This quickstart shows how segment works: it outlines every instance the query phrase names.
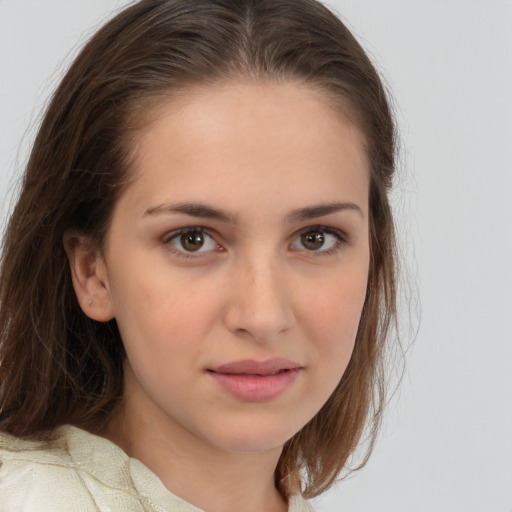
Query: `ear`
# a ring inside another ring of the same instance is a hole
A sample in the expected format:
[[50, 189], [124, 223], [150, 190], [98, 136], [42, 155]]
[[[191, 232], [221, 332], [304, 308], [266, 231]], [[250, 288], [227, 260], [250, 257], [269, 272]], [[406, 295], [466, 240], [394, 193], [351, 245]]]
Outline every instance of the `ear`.
[[101, 322], [106, 322], [115, 317], [114, 313], [106, 265], [101, 250], [92, 243], [89, 238], [79, 234], [66, 232], [63, 238], [63, 244], [69, 260], [73, 286], [79, 303], [84, 313], [92, 319]]

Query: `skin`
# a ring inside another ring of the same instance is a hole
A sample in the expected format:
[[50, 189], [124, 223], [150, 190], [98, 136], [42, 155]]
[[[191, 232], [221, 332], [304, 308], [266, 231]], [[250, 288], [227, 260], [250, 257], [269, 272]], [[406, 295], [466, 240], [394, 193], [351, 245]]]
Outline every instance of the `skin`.
[[[77, 296], [86, 314], [100, 322], [116, 317], [126, 350], [124, 401], [106, 436], [153, 470], [168, 489], [195, 505], [216, 512], [284, 511], [287, 505], [274, 486], [273, 474], [284, 443], [314, 416], [332, 393], [350, 360], [366, 290], [369, 261], [368, 218], [368, 166], [360, 133], [313, 90], [297, 84], [254, 84], [228, 83], [188, 92], [159, 105], [153, 120], [136, 139], [135, 179], [117, 202], [105, 246], [100, 251], [79, 236], [65, 239]], [[291, 385], [275, 398], [258, 402], [243, 401], [226, 392], [207, 370], [243, 358], [262, 362], [276, 356], [297, 362], [301, 367]], [[204, 227], [204, 245], [197, 251], [186, 251], [176, 229]], [[226, 219], [205, 217], [205, 210], [174, 211], [176, 204], [199, 204], [224, 211]], [[302, 233], [323, 234], [323, 245], [317, 250], [304, 246]], [[296, 211], [335, 204], [337, 208], [312, 211]]]

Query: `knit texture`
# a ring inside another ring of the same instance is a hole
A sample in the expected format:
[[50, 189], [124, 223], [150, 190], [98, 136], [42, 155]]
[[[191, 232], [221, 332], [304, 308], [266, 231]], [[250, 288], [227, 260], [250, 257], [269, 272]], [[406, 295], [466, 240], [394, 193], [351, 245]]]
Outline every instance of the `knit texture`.
[[[202, 512], [201, 510], [168, 491], [157, 476], [138, 460], [129, 457], [114, 443], [72, 426], [66, 425], [55, 430], [52, 437], [44, 441], [24, 440], [0, 433], [0, 512], [106, 512]], [[311, 507], [299, 494], [290, 498], [288, 512], [313, 512]]]

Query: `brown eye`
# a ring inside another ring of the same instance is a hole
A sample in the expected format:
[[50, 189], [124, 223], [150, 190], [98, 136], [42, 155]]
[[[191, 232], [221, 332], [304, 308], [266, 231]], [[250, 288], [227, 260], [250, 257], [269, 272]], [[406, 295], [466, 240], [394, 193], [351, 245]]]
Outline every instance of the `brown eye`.
[[313, 251], [321, 249], [324, 245], [325, 239], [324, 233], [320, 232], [316, 232], [306, 232], [301, 234], [301, 242], [303, 246], [307, 249]]
[[205, 241], [203, 233], [199, 232], [192, 232], [186, 233], [181, 235], [180, 240], [182, 246], [186, 251], [193, 252], [197, 251], [203, 247]]
[[308, 253], [316, 253], [318, 256], [323, 255], [334, 255], [341, 251], [347, 244], [347, 238], [345, 234], [336, 228], [324, 226], [312, 226], [296, 234], [296, 237], [290, 245], [290, 249], [294, 251], [300, 251]]
[[219, 249], [219, 247], [215, 240], [206, 232], [201, 228], [193, 228], [189, 229], [182, 229], [169, 234], [164, 239], [164, 243], [171, 245], [180, 253], [194, 253], [201, 254]]

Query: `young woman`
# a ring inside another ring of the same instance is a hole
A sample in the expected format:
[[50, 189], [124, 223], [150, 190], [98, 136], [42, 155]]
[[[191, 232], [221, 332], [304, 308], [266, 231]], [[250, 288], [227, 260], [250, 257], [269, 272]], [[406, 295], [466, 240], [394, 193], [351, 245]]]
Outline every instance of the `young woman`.
[[88, 42], [60, 84], [41, 124], [23, 180], [22, 190], [5, 235], [0, 280], [0, 461], [0, 510], [19, 511], [290, 511], [310, 510], [305, 498], [316, 496], [331, 486], [356, 447], [366, 424], [374, 435], [383, 405], [382, 355], [388, 328], [395, 312], [395, 263], [393, 225], [387, 196], [394, 170], [394, 126], [382, 84], [367, 56], [344, 25], [316, 0], [143, 0], [122, 11]]

